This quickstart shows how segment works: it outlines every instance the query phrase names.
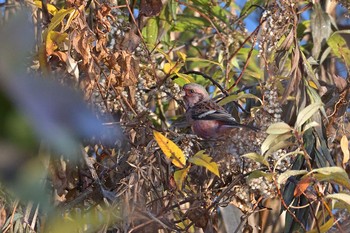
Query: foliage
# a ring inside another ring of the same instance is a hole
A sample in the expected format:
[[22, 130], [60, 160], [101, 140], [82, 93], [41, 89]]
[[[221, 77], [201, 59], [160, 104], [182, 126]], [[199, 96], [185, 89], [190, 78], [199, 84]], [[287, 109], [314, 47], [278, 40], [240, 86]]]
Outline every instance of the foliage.
[[[17, 1], [7, 0], [4, 4], [0, 3], [1, 14], [0, 29], [0, 169], [1, 186], [0, 199], [0, 226], [3, 232], [29, 231], [34, 232], [169, 232], [173, 231], [194, 232], [200, 228], [207, 232], [228, 232], [258, 229], [262, 232], [345, 232], [350, 221], [349, 136], [349, 77], [350, 52], [347, 41], [349, 35], [348, 2], [344, 0], [325, 3], [321, 1], [216, 1], [201, 0], [135, 1]], [[193, 135], [183, 116], [185, 112], [181, 98], [180, 87], [189, 82], [195, 82], [206, 86], [211, 95], [237, 119], [260, 128], [258, 132], [236, 128], [223, 138], [205, 141]], [[224, 218], [229, 211], [228, 205], [238, 208], [242, 217], [231, 214], [231, 219]]]

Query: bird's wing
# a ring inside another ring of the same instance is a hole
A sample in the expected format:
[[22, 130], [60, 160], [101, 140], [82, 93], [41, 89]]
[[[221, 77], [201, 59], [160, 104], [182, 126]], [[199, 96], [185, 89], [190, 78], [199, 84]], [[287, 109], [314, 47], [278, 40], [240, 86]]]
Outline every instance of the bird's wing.
[[198, 103], [193, 107], [189, 109], [188, 109], [187, 113], [191, 120], [215, 120], [221, 122], [223, 126], [224, 125], [235, 127], [243, 127], [248, 128], [255, 131], [259, 131], [259, 128], [249, 125], [240, 124], [237, 120], [222, 107], [216, 103], [211, 100], [207, 100], [209, 101], [203, 101], [199, 103]]
[[197, 120], [217, 120], [223, 123], [223, 124], [232, 125], [239, 125], [239, 124], [234, 117], [230, 114], [222, 107], [212, 101], [204, 101], [199, 103], [193, 107], [191, 113], [192, 119]]

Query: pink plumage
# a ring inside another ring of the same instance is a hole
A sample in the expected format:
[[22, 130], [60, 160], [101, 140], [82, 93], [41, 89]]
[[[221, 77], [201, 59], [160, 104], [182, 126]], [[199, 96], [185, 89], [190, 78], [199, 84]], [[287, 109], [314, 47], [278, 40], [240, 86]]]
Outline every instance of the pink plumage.
[[224, 134], [229, 130], [235, 127], [245, 127], [256, 131], [258, 129], [252, 126], [245, 125], [238, 123], [234, 117], [230, 114], [222, 107], [212, 100], [204, 87], [198, 84], [190, 83], [183, 86], [183, 98], [185, 103], [186, 109], [186, 118], [191, 125], [194, 133], [199, 136], [206, 139], [216, 138]]

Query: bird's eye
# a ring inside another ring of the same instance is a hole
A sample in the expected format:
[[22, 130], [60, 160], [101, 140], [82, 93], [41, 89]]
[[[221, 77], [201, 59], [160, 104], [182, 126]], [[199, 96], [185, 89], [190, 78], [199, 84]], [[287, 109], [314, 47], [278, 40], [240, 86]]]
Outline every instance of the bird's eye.
[[194, 93], [194, 90], [192, 89], [189, 90], [190, 93]]

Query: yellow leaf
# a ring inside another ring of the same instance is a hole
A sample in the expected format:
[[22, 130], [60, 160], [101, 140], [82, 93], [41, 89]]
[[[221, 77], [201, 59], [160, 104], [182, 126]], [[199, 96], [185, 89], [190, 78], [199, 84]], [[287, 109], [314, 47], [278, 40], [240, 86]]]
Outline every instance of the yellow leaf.
[[186, 61], [187, 55], [185, 53], [178, 51], [177, 54], [180, 59], [184, 62]]
[[51, 55], [58, 47], [58, 45], [62, 44], [68, 37], [68, 34], [66, 33], [62, 33], [54, 31], [49, 31], [46, 40], [46, 51], [47, 55]]
[[317, 84], [311, 80], [308, 81], [309, 86], [317, 90], [318, 90]]
[[[58, 11], [56, 7], [53, 5], [48, 3], [47, 5], [47, 9], [48, 11], [51, 15], [55, 15]], [[42, 2], [40, 1], [34, 1], [34, 3], [38, 8], [42, 9]]]
[[163, 69], [163, 70], [166, 74], [170, 74], [177, 73], [180, 69], [182, 65], [181, 66], [175, 63], [171, 62], [169, 63], [165, 63]]
[[72, 14], [70, 13], [75, 12], [75, 10], [74, 8], [70, 8], [68, 9], [62, 9], [57, 12], [51, 20], [51, 22], [48, 27], [47, 32], [49, 32], [53, 30], [59, 25], [62, 23], [63, 23], [64, 18], [69, 14]]
[[174, 172], [174, 178], [176, 185], [178, 189], [178, 190], [182, 190], [183, 183], [185, 179], [186, 178], [190, 168], [190, 166], [189, 166], [185, 168]]
[[344, 155], [343, 160], [343, 164], [347, 163], [349, 160], [349, 150], [348, 143], [349, 143], [346, 135], [343, 135], [340, 142], [341, 149]]
[[218, 168], [218, 164], [215, 162], [211, 162], [212, 158], [208, 155], [204, 153], [204, 150], [200, 150], [202, 151], [197, 152], [194, 156], [189, 158], [189, 162], [190, 162], [199, 166], [203, 166], [217, 176], [220, 177], [219, 171]]
[[168, 159], [170, 159], [173, 164], [177, 167], [182, 168], [184, 167], [186, 163], [186, 159], [184, 154], [182, 150], [173, 142], [169, 139], [160, 133], [156, 131], [153, 131], [154, 137], [158, 144], [161, 149]]
[[171, 64], [169, 63], [165, 63], [163, 67], [163, 71], [167, 74], [169, 74], [172, 68]]

